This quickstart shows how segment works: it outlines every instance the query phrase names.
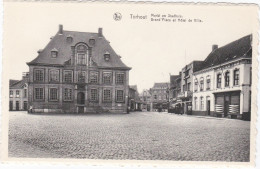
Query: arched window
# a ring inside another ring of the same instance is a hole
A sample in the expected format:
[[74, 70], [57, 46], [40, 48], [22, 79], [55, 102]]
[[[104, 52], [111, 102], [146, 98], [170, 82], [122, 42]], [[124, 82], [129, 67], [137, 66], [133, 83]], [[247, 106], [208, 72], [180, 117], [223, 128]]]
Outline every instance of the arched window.
[[81, 44], [76, 47], [76, 51], [77, 55], [76, 53], [77, 64], [80, 65], [84, 65], [88, 64], [88, 47], [86, 45], [82, 44]]
[[198, 91], [198, 82], [197, 77], [194, 81], [194, 92]]
[[206, 78], [206, 83], [207, 87], [206, 85], [206, 90], [210, 90], [210, 86], [211, 82], [210, 76], [209, 74]]
[[202, 76], [200, 79], [200, 91], [203, 91], [204, 89], [204, 78]]
[[230, 83], [230, 72], [228, 70], [225, 74], [225, 87], [229, 87]]
[[220, 72], [217, 76], [217, 88], [221, 88], [221, 75]]
[[235, 69], [234, 72], [234, 85], [239, 85], [239, 69]]

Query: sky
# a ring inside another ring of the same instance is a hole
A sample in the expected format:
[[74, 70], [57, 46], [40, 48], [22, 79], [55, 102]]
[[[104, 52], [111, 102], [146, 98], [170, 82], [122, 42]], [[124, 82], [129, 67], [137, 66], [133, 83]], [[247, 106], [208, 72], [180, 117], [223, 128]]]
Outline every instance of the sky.
[[[129, 4], [125, 3], [119, 4], [85, 3], [81, 4], [77, 3], [30, 3], [8, 2], [3, 5], [5, 10], [4, 19], [3, 54], [4, 70], [8, 70], [8, 79], [21, 79], [23, 72], [27, 72], [29, 69], [26, 63], [37, 57], [37, 51], [44, 48], [50, 40], [50, 37], [56, 34], [58, 30], [58, 25], [62, 23], [64, 30], [88, 32], [97, 32], [99, 27], [103, 27], [103, 34], [110, 43], [116, 53], [120, 55], [122, 60], [127, 66], [131, 67], [129, 80], [130, 85], [137, 85], [139, 92], [145, 89], [151, 88], [155, 82], [169, 82], [170, 78], [169, 74], [176, 75], [187, 64], [195, 60], [204, 60], [211, 51], [214, 43], [220, 47], [235, 40], [254, 32], [257, 14], [254, 7], [239, 6], [201, 5], [189, 5], [171, 4], [173, 5], [159, 4], [155, 5], [151, 4]], [[183, 19], [199, 19], [203, 22], [173, 22], [151, 21], [151, 14], [168, 15], [181, 15]], [[123, 18], [119, 21], [115, 21], [112, 15], [116, 12], [120, 12]], [[131, 15], [137, 15], [147, 16], [148, 19], [131, 19]]]

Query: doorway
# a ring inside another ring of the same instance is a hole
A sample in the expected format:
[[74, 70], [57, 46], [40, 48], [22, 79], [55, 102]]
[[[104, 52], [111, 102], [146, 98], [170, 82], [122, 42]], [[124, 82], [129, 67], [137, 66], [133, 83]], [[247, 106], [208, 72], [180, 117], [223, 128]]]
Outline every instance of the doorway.
[[207, 112], [209, 116], [210, 114], [210, 100], [207, 100]]
[[85, 94], [83, 92], [79, 92], [77, 96], [77, 103], [80, 104], [85, 104]]
[[16, 101], [16, 110], [19, 110], [19, 101]]
[[27, 101], [24, 101], [24, 110], [28, 110], [28, 106]]
[[13, 109], [13, 101], [10, 101], [9, 104], [9, 110], [12, 111]]

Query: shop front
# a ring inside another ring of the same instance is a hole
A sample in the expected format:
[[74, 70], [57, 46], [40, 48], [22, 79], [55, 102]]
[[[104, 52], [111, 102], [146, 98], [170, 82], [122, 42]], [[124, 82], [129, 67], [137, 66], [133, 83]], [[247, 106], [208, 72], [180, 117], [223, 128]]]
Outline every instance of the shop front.
[[215, 97], [215, 113], [214, 115], [218, 117], [222, 117], [237, 118], [240, 114], [240, 95], [241, 91], [240, 90], [238, 91], [224, 92], [214, 93]]

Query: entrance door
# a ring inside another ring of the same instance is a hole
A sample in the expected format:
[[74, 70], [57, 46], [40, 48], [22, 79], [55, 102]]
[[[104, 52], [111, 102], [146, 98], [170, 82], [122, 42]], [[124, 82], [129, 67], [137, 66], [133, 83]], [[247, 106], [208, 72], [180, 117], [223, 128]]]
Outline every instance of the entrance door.
[[210, 114], [210, 100], [207, 100], [207, 110], [209, 116]]
[[24, 105], [23, 109], [26, 110], [28, 110], [28, 106], [27, 101], [24, 101]]
[[9, 104], [9, 110], [12, 111], [13, 109], [13, 101], [10, 101]]
[[84, 104], [85, 102], [85, 94], [83, 92], [79, 92], [77, 96], [77, 103], [80, 104]]
[[84, 113], [84, 106], [79, 106], [78, 109], [78, 113]]
[[19, 101], [16, 101], [16, 110], [19, 110]]
[[225, 96], [224, 107], [224, 117], [226, 117], [228, 115], [230, 102], [230, 96], [228, 95]]

